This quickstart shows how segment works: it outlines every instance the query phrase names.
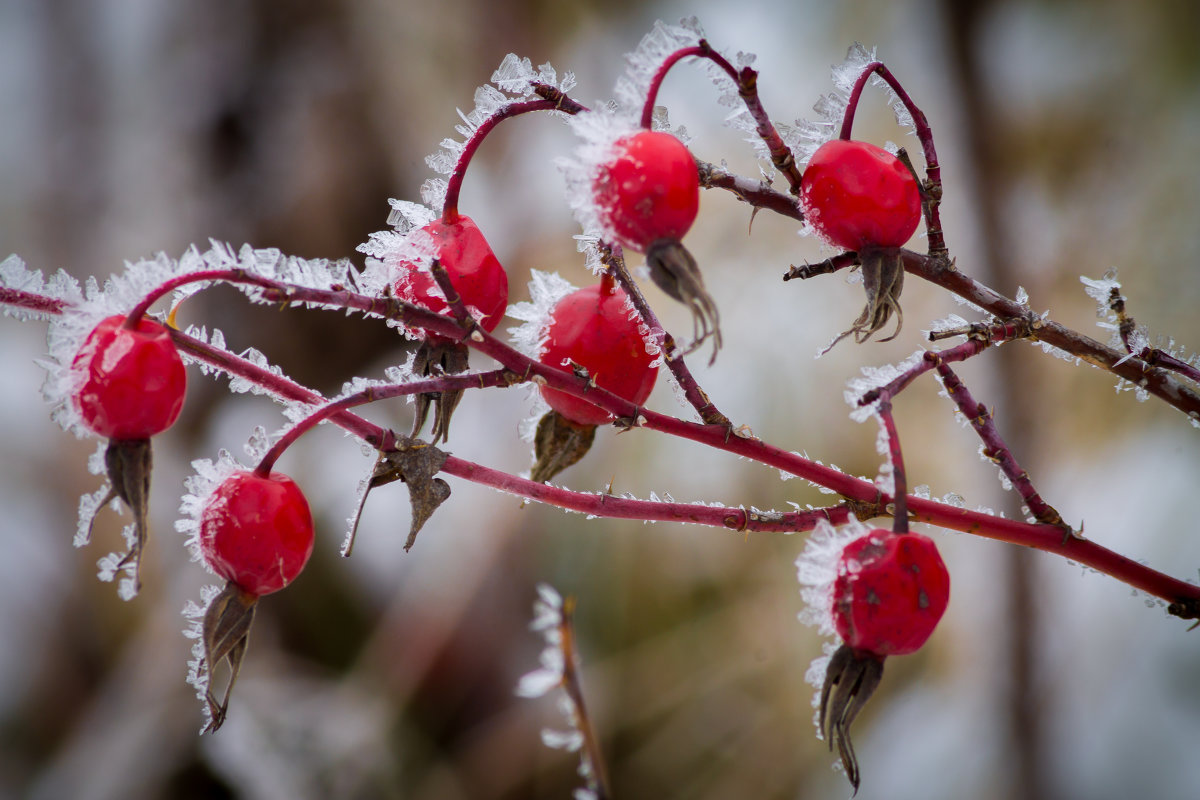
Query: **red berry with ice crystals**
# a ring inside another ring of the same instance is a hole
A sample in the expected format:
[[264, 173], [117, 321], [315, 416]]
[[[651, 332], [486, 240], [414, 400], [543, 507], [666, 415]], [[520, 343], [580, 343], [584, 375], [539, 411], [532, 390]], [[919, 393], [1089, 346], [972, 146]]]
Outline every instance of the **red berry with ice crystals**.
[[[552, 310], [546, 333], [546, 343], [539, 361], [550, 366], [571, 368], [571, 364], [584, 368], [597, 385], [637, 404], [643, 403], [652, 390], [657, 374], [653, 356], [646, 352], [646, 342], [639, 330], [639, 317], [630, 318], [631, 310], [625, 292], [606, 281], [575, 291], [558, 302]], [[599, 425], [612, 419], [611, 415], [594, 404], [561, 391], [544, 386], [539, 390], [552, 409], [571, 421], [585, 425]]]
[[686, 146], [672, 134], [644, 130], [616, 140], [614, 157], [600, 167], [593, 184], [595, 197], [602, 219], [624, 246], [645, 253], [656, 240], [677, 240], [685, 235], [696, 218], [699, 204], [699, 181], [695, 160]]
[[118, 315], [106, 318], [89, 334], [74, 360], [73, 368], [83, 372], [83, 383], [72, 397], [85, 425], [96, 433], [114, 440], [134, 440], [147, 439], [169, 428], [179, 416], [184, 400], [186, 385], [186, 369], [164, 325], [142, 317], [134, 328], [125, 327], [126, 317]]
[[919, 187], [911, 171], [895, 156], [883, 149], [865, 142], [836, 139], [825, 143], [813, 155], [803, 174], [800, 193], [800, 203], [808, 221], [822, 237], [835, 245], [850, 250], [859, 250], [869, 247], [901, 247], [913, 235], [921, 216], [921, 201]]
[[298, 576], [312, 553], [314, 541], [313, 520], [305, 497], [294, 481], [284, 474], [272, 472], [268, 478], [249, 471], [240, 471], [227, 478], [213, 493], [200, 519], [200, 547], [204, 559], [215, 572], [253, 595], [269, 594], [284, 588]]
[[878, 656], [907, 654], [918, 650], [930, 636], [947, 607], [949, 596], [949, 575], [933, 541], [925, 536], [913, 533], [895, 534], [886, 530], [877, 529], [847, 544], [840, 557], [833, 592], [833, 613], [836, 630], [848, 647]]
[[[490, 333], [497, 327], [507, 307], [509, 291], [507, 274], [474, 221], [459, 214], [452, 223], [440, 217], [420, 229], [432, 238], [434, 255], [446, 270], [452, 284], [467, 308], [475, 308], [483, 315], [479, 324]], [[405, 262], [400, 265], [403, 273], [395, 285], [396, 294], [401, 299], [437, 313], [443, 313], [448, 307], [430, 274], [417, 268], [415, 264]]]

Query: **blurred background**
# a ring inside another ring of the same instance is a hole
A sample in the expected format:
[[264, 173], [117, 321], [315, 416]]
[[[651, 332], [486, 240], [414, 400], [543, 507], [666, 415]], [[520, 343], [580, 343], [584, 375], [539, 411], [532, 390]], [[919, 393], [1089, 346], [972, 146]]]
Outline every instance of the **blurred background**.
[[[514, 698], [516, 679], [536, 666], [542, 643], [527, 627], [537, 581], [576, 596], [583, 682], [617, 798], [844, 798], [850, 788], [815, 735], [806, 670], [822, 642], [796, 620], [801, 604], [793, 563], [806, 538], [586, 519], [453, 480], [453, 495], [404, 554], [409, 500], [399, 483], [371, 495], [352, 559], [337, 556], [357, 481], [372, 461], [334, 429], [309, 434], [279, 465], [305, 487], [319, 521], [317, 554], [294, 586], [262, 601], [227, 724], [217, 735], [198, 736], [202, 710], [184, 680], [190, 645], [180, 611], [211, 578], [188, 559], [173, 525], [190, 460], [240, 448], [256, 425], [280, 426], [279, 408], [194, 374], [182, 421], [158, 440], [143, 593], [129, 604], [95, 578], [95, 559], [118, 547], [124, 516], [104, 511], [87, 550], [70, 549], [78, 497], [99, 485], [84, 465], [96, 442], [75, 440], [54, 427], [39, 396], [45, 325], [0, 319], [0, 797], [39, 798], [562, 798], [578, 785], [575, 756], [541, 746], [539, 729], [563, 726], [553, 701]], [[104, 277], [139, 258], [218, 240], [362, 263], [354, 248], [386, 225], [388, 198], [418, 200], [425, 162], [509, 51], [578, 75], [574, 97], [589, 105], [610, 96], [624, 59], [654, 22], [696, 15], [720, 52], [756, 52], [761, 97], [772, 118], [789, 123], [811, 113], [851, 42], [874, 47], [931, 119], [944, 169], [946, 235], [960, 268], [1011, 296], [1024, 285], [1035, 308], [1107, 342], [1078, 278], [1119, 268], [1132, 314], [1155, 333], [1197, 347], [1200, 246], [1200, 5], [1178, 2], [883, 2], [539, 2], [372, 0], [0, 0], [0, 256], [17, 253], [34, 269]], [[1190, 798], [1200, 793], [1200, 636], [1124, 586], [1050, 556], [934, 530], [954, 577], [954, 601], [938, 632], [921, 654], [889, 661], [882, 689], [855, 726], [865, 798]], [[728, 194], [709, 192], [689, 242], [719, 303], [726, 343], [717, 364], [693, 366], [720, 409], [767, 441], [868, 477], [878, 469], [875, 425], [850, 422], [841, 389], [863, 367], [895, 362], [919, 348], [928, 322], [965, 309], [929, 286], [908, 282], [904, 333], [891, 344], [841, 345], [820, 360], [812, 357], [859, 313], [863, 294], [840, 275], [781, 285], [788, 265], [829, 255], [788, 221], [749, 213]], [[1178, 577], [1196, 580], [1200, 548], [1190, 501], [1200, 473], [1197, 433], [1177, 411], [1115, 391], [1110, 376], [1013, 344], [960, 370], [977, 397], [996, 407], [999, 427], [1045, 497], [1090, 537]], [[486, 231], [520, 298], [531, 268], [587, 281], [554, 159], [574, 146], [565, 125], [529, 116], [499, 127], [470, 169], [460, 207]], [[779, 508], [829, 501], [801, 480], [661, 436], [600, 431], [589, 458], [560, 477], [570, 487]], [[353, 375], [377, 376], [405, 355], [394, 331], [340, 315], [253, 309], [238, 294], [213, 290], [182, 309], [180, 322], [220, 327], [235, 351], [255, 345], [300, 382], [329, 393]], [[896, 403], [911, 481], [976, 506], [1013, 509], [973, 439], [927, 377]], [[452, 453], [515, 473], [529, 468], [530, 448], [516, 433], [530, 406], [524, 388], [468, 394], [454, 418]], [[700, 157], [756, 177], [751, 148], [725, 127], [709, 80], [686, 64], [672, 72], [661, 97]], [[877, 90], [867, 90], [855, 136], [910, 145]], [[370, 418], [408, 430], [408, 405], [370, 408]], [[650, 290], [667, 326], [686, 331], [687, 319]], [[650, 404], [686, 416], [663, 379]]]

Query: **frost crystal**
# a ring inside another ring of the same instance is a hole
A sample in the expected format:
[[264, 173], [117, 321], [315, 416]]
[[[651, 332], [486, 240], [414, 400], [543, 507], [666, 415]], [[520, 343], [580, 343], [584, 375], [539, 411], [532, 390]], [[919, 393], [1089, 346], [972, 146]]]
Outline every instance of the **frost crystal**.
[[[41, 271], [30, 271], [22, 259], [15, 255], [11, 255], [0, 262], [0, 287], [50, 298], [71, 306], [82, 301], [83, 297], [78, 281], [60, 269], [46, 282]], [[54, 318], [55, 314], [0, 303], [4, 314], [20, 320], [47, 319]]]
[[845, 402], [852, 407], [850, 418], [857, 422], [862, 422], [875, 414], [878, 401], [859, 406], [860, 399], [868, 392], [885, 386], [904, 375], [923, 361], [925, 350], [918, 350], [897, 364], [877, 367], [861, 367], [862, 377], [849, 379], [843, 395]]
[[[529, 698], [544, 696], [551, 691], [565, 686], [566, 668], [564, 645], [564, 628], [568, 624], [564, 614], [564, 603], [560, 594], [547, 583], [537, 585], [538, 598], [534, 604], [534, 617], [529, 628], [542, 633], [547, 645], [539, 657], [541, 667], [521, 677], [515, 691], [518, 696]], [[576, 790], [575, 797], [595, 797], [599, 787], [595, 769], [585, 745], [586, 740], [583, 728], [585, 721], [582, 708], [577, 706], [572, 693], [564, 691], [557, 697], [557, 704], [568, 725], [568, 729], [564, 731], [546, 728], [541, 731], [541, 739], [546, 747], [580, 752], [580, 763], [577, 772], [586, 782], [586, 787]]]
[[187, 622], [183, 632], [185, 637], [194, 640], [188, 665], [187, 683], [193, 687], [204, 711], [205, 717], [201, 732], [207, 730], [212, 721], [211, 708], [207, 700], [210, 676], [204, 660], [205, 652], [203, 637], [203, 620], [208, 607], [212, 601], [222, 591], [219, 585], [207, 585], [201, 588], [201, 599], [199, 603], [189, 600], [181, 612]]
[[[181, 516], [175, 523], [175, 529], [186, 536], [185, 545], [191, 556], [192, 561], [201, 561], [207, 569], [212, 570], [202, 558], [200, 543], [200, 521], [212, 495], [223, 482], [236, 472], [249, 469], [237, 461], [228, 451], [221, 449], [215, 462], [209, 459], [199, 459], [191, 462], [195, 473], [184, 481], [186, 493], [181, 500], [180, 512]], [[247, 451], [257, 447], [258, 430], [247, 447]]]
[[[806, 164], [815, 151], [824, 143], [836, 137], [841, 127], [853, 86], [866, 67], [877, 60], [874, 48], [868, 50], [861, 44], [856, 42], [849, 48], [845, 60], [832, 68], [833, 91], [821, 97], [813, 107], [817, 115], [817, 120], [797, 120], [793, 128], [788, 128], [784, 141], [796, 155], [798, 162]], [[911, 127], [911, 119], [890, 88], [878, 75], [872, 75], [869, 81], [871, 85], [884, 88], [888, 93], [890, 103], [902, 110], [897, 112], [897, 119], [906, 127]]]
[[544, 349], [552, 311], [558, 302], [576, 290], [573, 285], [557, 273], [548, 273], [534, 269], [531, 273], [528, 289], [530, 300], [511, 304], [506, 312], [508, 316], [521, 321], [521, 325], [507, 328], [514, 347], [523, 354], [534, 359], [539, 358]]
[[[802, 623], [816, 628], [821, 636], [836, 637], [833, 615], [833, 588], [838, 575], [841, 554], [849, 543], [869, 533], [870, 529], [851, 515], [846, 524], [836, 528], [826, 520], [820, 521], [809, 536], [805, 548], [795, 562], [801, 589], [801, 597], [806, 607], [797, 616]], [[816, 689], [812, 705], [817, 709], [830, 657], [837, 645], [827, 641], [823, 647], [823, 655], [814, 660], [805, 674], [805, 680]], [[818, 717], [814, 711], [814, 726]], [[818, 726], [818, 738], [821, 733]]]

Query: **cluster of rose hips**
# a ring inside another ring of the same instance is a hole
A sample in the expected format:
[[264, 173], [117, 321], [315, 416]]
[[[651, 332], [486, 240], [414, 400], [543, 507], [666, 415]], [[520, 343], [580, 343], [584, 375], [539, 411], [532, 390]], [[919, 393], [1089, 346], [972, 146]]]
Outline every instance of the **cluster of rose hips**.
[[[832, 600], [833, 617], [844, 644], [835, 656], [821, 698], [821, 729], [841, 753], [856, 787], [859, 780], [847, 730], [881, 675], [883, 658], [917, 650], [931, 634], [948, 601], [949, 579], [931, 539], [915, 534], [874, 530], [842, 550]], [[151, 438], [167, 429], [178, 417], [185, 395], [185, 370], [166, 327], [137, 313], [104, 319], [87, 338], [73, 363], [81, 378], [73, 400], [86, 426], [109, 440], [106, 463], [112, 490], [105, 500], [120, 499], [133, 511], [137, 524], [136, 541], [122, 563], [135, 570], [145, 545]], [[313, 550], [313, 520], [303, 493], [289, 477], [264, 466], [231, 474], [211, 493], [199, 520], [201, 556], [228, 583], [209, 607], [203, 623], [204, 660], [210, 676], [215, 664], [227, 660], [236, 679], [258, 597], [281, 590], [297, 578]], [[624, 134], [611, 143], [611, 156], [592, 173], [592, 199], [609, 242], [645, 255], [652, 280], [693, 311], [695, 342], [720, 339], [716, 305], [705, 289], [695, 261], [682, 243], [698, 214], [700, 181], [696, 162], [686, 145], [670, 133], [641, 129]], [[893, 154], [865, 142], [836, 139], [815, 150], [796, 192], [805, 219], [826, 242], [856, 253], [865, 276], [869, 303], [851, 330], [860, 340], [878, 331], [898, 308], [902, 278], [898, 250], [913, 234], [921, 217], [923, 191], [910, 166]], [[466, 371], [468, 349], [463, 340], [472, 330], [495, 331], [509, 303], [508, 275], [477, 225], [448, 201], [441, 215], [413, 236], [423, 242], [423, 257], [398, 260], [389, 292], [411, 305], [455, 318], [465, 332], [459, 339], [424, 331], [414, 364], [420, 376], [437, 377]], [[639, 406], [648, 398], [657, 377], [655, 347], [648, 339], [648, 325], [610, 271], [597, 282], [563, 297], [552, 307], [541, 332], [538, 360]], [[539, 392], [550, 408], [538, 425], [533, 480], [546, 482], [586, 454], [598, 426], [615, 421], [611, 413], [579, 395], [542, 385]], [[418, 435], [433, 407], [432, 441], [446, 440], [460, 390], [419, 395], [412, 435]], [[218, 702], [210, 688], [208, 699], [214, 730], [224, 720], [230, 693]]]

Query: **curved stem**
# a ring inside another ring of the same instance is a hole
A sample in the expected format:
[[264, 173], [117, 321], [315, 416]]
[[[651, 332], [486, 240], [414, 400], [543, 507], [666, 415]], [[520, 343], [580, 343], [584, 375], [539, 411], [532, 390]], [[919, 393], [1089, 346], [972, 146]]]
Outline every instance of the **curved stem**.
[[786, 146], [762, 105], [757, 92], [757, 71], [747, 66], [739, 70], [719, 53], [713, 50], [707, 40], [701, 39], [696, 46], [684, 48], [668, 56], [652, 78], [642, 110], [641, 127], [647, 130], [651, 127], [655, 102], [662, 83], [668, 71], [684, 57], [701, 57], [709, 59], [732, 79], [747, 109], [755, 121], [757, 133], [767, 146], [773, 164], [787, 179], [792, 194], [797, 195], [800, 189], [801, 175], [790, 149]]
[[893, 485], [892, 495], [894, 504], [893, 511], [893, 533], [901, 534], [909, 532], [907, 504], [907, 479], [901, 447], [890, 400], [883, 400], [876, 409], [877, 416], [887, 439], [888, 453], [892, 471]]
[[481, 123], [465, 144], [453, 171], [448, 180], [442, 215], [443, 222], [450, 224], [456, 222], [459, 216], [457, 207], [462, 184], [468, 165], [482, 142], [491, 131], [503, 120], [526, 113], [537, 111], [562, 111], [566, 113], [575, 113], [570, 106], [559, 101], [546, 99], [513, 102], [501, 108]]

